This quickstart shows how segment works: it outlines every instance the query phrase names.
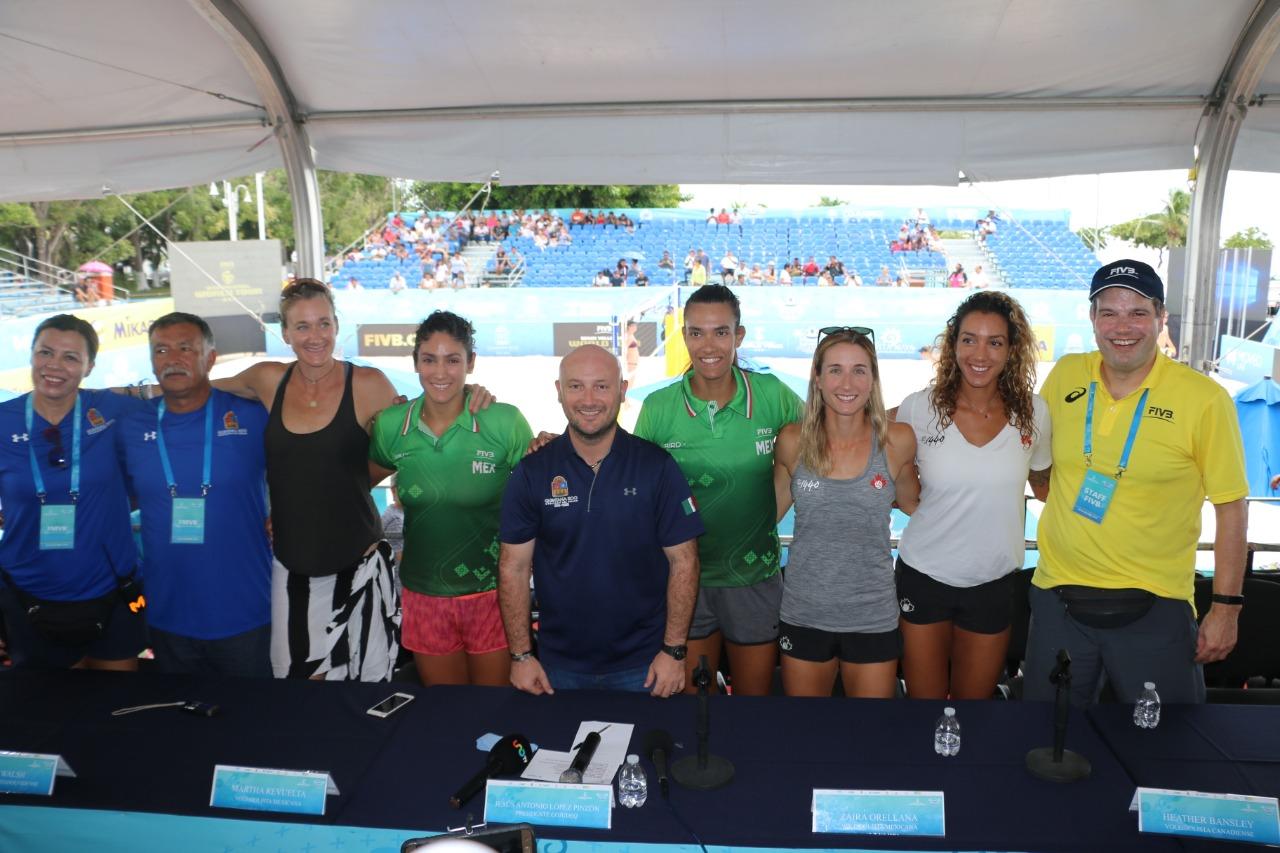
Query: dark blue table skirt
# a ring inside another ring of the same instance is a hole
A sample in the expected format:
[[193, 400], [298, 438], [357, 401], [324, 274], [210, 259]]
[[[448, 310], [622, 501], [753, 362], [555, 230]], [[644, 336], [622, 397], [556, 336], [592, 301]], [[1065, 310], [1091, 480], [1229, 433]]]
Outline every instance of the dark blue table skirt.
[[[263, 819], [439, 831], [463, 817], [447, 805], [449, 795], [484, 762], [473, 741], [484, 732], [521, 732], [544, 747], [566, 751], [581, 720], [634, 722], [633, 752], [649, 728], [664, 727], [676, 738], [676, 758], [694, 749], [695, 699], [658, 700], [642, 695], [576, 692], [534, 698], [505, 688], [404, 688], [419, 698], [389, 720], [370, 717], [364, 711], [394, 689], [388, 686], [78, 673], [13, 673], [0, 677], [0, 749], [63, 754], [80, 778], [59, 780], [54, 798], [12, 796], [5, 803], [255, 819], [255, 814], [207, 807], [214, 763], [330, 771], [342, 793], [320, 819], [261, 814]], [[1092, 779], [1061, 786], [1033, 778], [1023, 769], [1026, 750], [1049, 743], [1051, 706], [1039, 703], [955, 702], [964, 737], [960, 756], [944, 760], [932, 751], [932, 730], [941, 702], [713, 697], [711, 750], [735, 762], [737, 779], [720, 791], [696, 792], [673, 787], [672, 801], [710, 846], [1082, 851], [1178, 850], [1175, 840], [1138, 836], [1135, 817], [1126, 811], [1136, 782], [1112, 751], [1081, 713], [1072, 717], [1069, 746], [1093, 761]], [[947, 838], [940, 840], [814, 835], [810, 830], [810, 794], [814, 787], [941, 790], [946, 794]], [[651, 789], [650, 802], [639, 810], [616, 809], [613, 832], [542, 828], [540, 836], [586, 841], [685, 844], [690, 840]], [[166, 709], [112, 718], [115, 707], [194, 698], [222, 706], [222, 714], [209, 720]], [[468, 807], [479, 821], [483, 804], [478, 796]]]

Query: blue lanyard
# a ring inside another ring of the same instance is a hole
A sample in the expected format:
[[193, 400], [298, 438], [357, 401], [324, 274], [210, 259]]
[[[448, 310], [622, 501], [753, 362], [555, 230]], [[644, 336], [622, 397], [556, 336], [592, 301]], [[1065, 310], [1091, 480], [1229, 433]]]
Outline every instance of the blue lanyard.
[[[1118, 480], [1127, 469], [1130, 456], [1141, 422], [1149, 392], [1149, 388], [1145, 388], [1141, 396], [1134, 413], [1115, 476]], [[1084, 435], [1084, 454], [1087, 467], [1092, 467], [1092, 426], [1095, 397], [1097, 382], [1090, 382], [1088, 394]]]
[[[211, 486], [212, 436], [212, 394], [206, 402], [204, 441], [203, 450], [203, 470], [201, 486], [201, 497], [206, 496]], [[157, 424], [156, 439], [163, 470], [171, 497], [177, 497], [177, 487], [167, 452], [162, 429], [162, 420], [166, 410], [165, 402], [162, 398], [157, 410]]]
[[[76, 503], [79, 495], [81, 444], [80, 431], [81, 407], [81, 397], [77, 390], [72, 420], [72, 453], [69, 496], [72, 503]], [[33, 392], [28, 394], [25, 404], [25, 425], [28, 438], [27, 443], [32, 473], [38, 499], [44, 505], [47, 494], [34, 449], [32, 437], [34, 417], [33, 412]], [[60, 426], [51, 426], [55, 429], [60, 429]]]

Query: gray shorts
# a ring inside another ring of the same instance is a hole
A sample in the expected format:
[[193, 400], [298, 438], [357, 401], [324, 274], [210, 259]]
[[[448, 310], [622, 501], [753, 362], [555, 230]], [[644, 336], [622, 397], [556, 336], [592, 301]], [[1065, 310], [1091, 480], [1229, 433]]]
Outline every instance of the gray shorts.
[[779, 572], [760, 582], [746, 587], [701, 587], [689, 633], [690, 639], [697, 640], [703, 639], [718, 631], [722, 632], [726, 641], [739, 645], [750, 645], [775, 642], [778, 636], [779, 614], [783, 588], [783, 575]]
[[1071, 657], [1071, 702], [1081, 708], [1097, 701], [1105, 676], [1121, 703], [1134, 703], [1145, 681], [1153, 681], [1163, 701], [1175, 703], [1201, 703], [1206, 700], [1202, 666], [1194, 662], [1198, 631], [1194, 614], [1187, 601], [1159, 598], [1145, 615], [1120, 628], [1098, 629], [1078, 622], [1070, 616], [1056, 592], [1031, 585], [1029, 595], [1032, 614], [1024, 670], [1024, 699], [1052, 702], [1056, 689], [1047, 678], [1055, 663], [1058, 649], [1066, 648]]

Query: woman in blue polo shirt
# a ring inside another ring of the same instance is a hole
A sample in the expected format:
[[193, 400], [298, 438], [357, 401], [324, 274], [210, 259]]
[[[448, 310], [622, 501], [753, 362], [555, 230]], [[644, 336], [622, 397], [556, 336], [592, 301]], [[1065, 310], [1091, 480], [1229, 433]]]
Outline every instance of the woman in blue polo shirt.
[[79, 384], [92, 371], [98, 347], [97, 335], [87, 322], [68, 314], [52, 316], [37, 327], [31, 350], [32, 391], [0, 405], [0, 495], [5, 515], [5, 532], [0, 544], [0, 605], [9, 633], [9, 652], [16, 666], [69, 667], [133, 670], [146, 641], [138, 587], [129, 584], [137, 565], [118, 438], [122, 413], [139, 402], [104, 390], [82, 391]]

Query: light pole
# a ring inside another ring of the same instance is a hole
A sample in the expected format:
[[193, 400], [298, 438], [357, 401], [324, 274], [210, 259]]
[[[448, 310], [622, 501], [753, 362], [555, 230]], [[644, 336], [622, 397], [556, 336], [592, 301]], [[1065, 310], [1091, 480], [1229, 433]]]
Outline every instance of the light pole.
[[[244, 193], [245, 202], [252, 200], [252, 193], [245, 184], [232, 185], [228, 180], [222, 180], [222, 201], [227, 210], [229, 231], [229, 240], [234, 241], [238, 240], [238, 217], [240, 202], [240, 192]], [[259, 194], [259, 239], [265, 239], [265, 231], [263, 215], [263, 206]], [[220, 194], [216, 181], [209, 184], [210, 196], [216, 197]], [[259, 191], [261, 186], [259, 177]]]

